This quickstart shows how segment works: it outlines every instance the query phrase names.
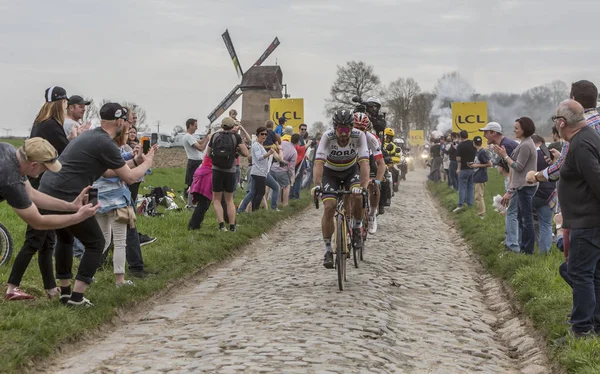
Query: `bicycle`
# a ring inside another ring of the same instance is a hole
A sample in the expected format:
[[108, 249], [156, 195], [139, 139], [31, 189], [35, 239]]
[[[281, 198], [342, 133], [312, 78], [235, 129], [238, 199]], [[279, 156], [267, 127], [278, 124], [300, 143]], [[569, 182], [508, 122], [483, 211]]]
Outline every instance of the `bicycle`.
[[7, 228], [0, 222], [0, 266], [8, 262], [12, 256], [13, 244], [12, 238]]
[[[334, 265], [337, 271], [338, 285], [340, 291], [344, 291], [344, 284], [347, 280], [346, 261], [350, 256], [350, 247], [352, 245], [355, 265], [358, 269], [358, 258], [363, 255], [358, 253], [362, 245], [357, 247], [352, 244], [352, 230], [351, 219], [347, 216], [344, 201], [345, 195], [351, 195], [352, 191], [341, 190], [336, 191], [329, 191], [327, 192], [336, 195], [336, 209], [334, 217], [335, 224], [334, 229], [334, 257], [335, 255]], [[314, 202], [316, 209], [319, 209], [318, 193], [314, 197]], [[366, 192], [361, 193], [363, 200], [363, 208], [367, 199], [365, 198]]]

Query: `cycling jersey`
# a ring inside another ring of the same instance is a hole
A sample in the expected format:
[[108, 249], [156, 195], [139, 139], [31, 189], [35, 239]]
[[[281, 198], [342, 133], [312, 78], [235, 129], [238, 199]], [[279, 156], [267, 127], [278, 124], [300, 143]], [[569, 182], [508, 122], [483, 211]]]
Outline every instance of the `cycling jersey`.
[[366, 132], [367, 143], [370, 155], [372, 155], [376, 161], [377, 160], [384, 157], [383, 156], [381, 149], [381, 145], [379, 140], [377, 136], [369, 132]]
[[337, 171], [343, 171], [348, 169], [359, 162], [368, 161], [369, 153], [366, 136], [362, 131], [355, 129], [351, 130], [349, 142], [346, 146], [339, 145], [334, 128], [324, 133], [319, 144], [316, 154], [315, 162], [323, 162], [325, 168]]

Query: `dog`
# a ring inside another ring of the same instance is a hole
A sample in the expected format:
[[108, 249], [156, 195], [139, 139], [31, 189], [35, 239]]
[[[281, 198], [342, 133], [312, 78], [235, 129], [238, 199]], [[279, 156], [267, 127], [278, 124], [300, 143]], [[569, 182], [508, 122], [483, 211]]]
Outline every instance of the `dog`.
[[507, 208], [506, 206], [502, 205], [502, 202], [501, 204], [503, 197], [500, 195], [495, 195], [493, 198], [493, 204], [494, 210], [502, 215], [506, 214]]

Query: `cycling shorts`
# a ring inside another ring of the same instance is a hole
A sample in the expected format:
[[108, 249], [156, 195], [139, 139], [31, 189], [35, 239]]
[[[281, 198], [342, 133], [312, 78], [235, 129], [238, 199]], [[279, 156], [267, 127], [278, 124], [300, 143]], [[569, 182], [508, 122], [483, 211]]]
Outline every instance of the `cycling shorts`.
[[373, 155], [370, 155], [369, 157], [370, 173], [370, 177], [372, 178], [376, 177], [378, 169], [377, 164]]
[[355, 164], [348, 169], [341, 171], [334, 171], [324, 166], [322, 181], [323, 190], [322, 193], [322, 200], [331, 199], [336, 199], [336, 195], [333, 191], [341, 190], [342, 186], [347, 192], [354, 187], [360, 187], [360, 170], [358, 164]]

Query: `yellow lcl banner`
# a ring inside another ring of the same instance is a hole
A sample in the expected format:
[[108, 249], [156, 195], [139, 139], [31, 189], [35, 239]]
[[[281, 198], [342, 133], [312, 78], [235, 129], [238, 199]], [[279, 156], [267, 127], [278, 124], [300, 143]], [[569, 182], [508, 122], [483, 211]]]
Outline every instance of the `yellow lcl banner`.
[[473, 137], [478, 135], [482, 136], [484, 134], [479, 131], [479, 128], [485, 127], [488, 122], [487, 107], [487, 102], [452, 102], [452, 131], [459, 132], [462, 130], [466, 130], [469, 134], [469, 139], [473, 139]]
[[279, 118], [284, 117], [286, 118], [286, 122], [284, 126], [292, 126], [294, 129], [294, 133], [299, 133], [299, 128], [300, 124], [304, 123], [304, 98], [294, 98], [292, 99], [270, 99], [270, 117], [277, 127]]
[[422, 130], [410, 130], [409, 135], [410, 144], [411, 146], [415, 145], [419, 146], [423, 146], [425, 141], [424, 136], [424, 131]]

